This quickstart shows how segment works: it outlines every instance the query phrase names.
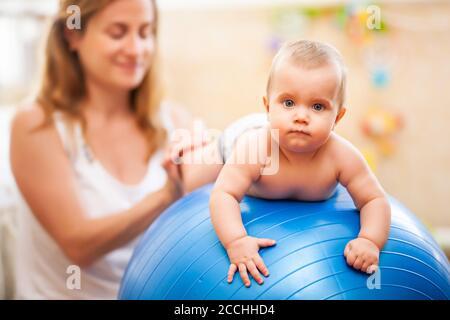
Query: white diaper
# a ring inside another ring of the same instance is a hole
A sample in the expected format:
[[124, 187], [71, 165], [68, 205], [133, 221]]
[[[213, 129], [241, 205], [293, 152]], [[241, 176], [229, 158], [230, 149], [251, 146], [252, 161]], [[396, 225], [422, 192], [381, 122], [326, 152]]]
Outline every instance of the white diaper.
[[252, 113], [237, 120], [228, 126], [220, 136], [218, 140], [218, 145], [223, 163], [229, 158], [237, 140], [241, 136], [247, 131], [261, 128], [267, 126], [269, 122], [268, 121], [266, 113]]

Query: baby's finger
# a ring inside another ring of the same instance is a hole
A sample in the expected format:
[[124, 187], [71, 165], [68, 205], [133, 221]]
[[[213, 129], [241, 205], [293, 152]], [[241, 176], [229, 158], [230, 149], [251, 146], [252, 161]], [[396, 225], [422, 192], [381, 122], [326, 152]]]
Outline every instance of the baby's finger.
[[227, 275], [227, 279], [228, 283], [231, 283], [233, 281], [234, 275], [237, 270], [237, 266], [234, 264], [230, 264], [229, 270]]
[[258, 241], [258, 245], [261, 247], [267, 247], [272, 246], [276, 244], [276, 241], [272, 239], [263, 238], [259, 238]]
[[367, 272], [368, 268], [371, 264], [369, 260], [368, 262], [367, 259], [363, 264], [361, 268], [362, 273], [363, 272]]
[[366, 272], [366, 273], [371, 274], [372, 274], [378, 271], [378, 265], [373, 264], [369, 266]]
[[360, 270], [364, 262], [364, 259], [363, 258], [359, 256], [358, 258], [357, 256], [357, 258], [353, 264], [353, 267], [358, 270]]
[[258, 255], [257, 256], [253, 258], [253, 260], [256, 266], [261, 272], [265, 277], [269, 276], [269, 271], [264, 262], [262, 258]]
[[258, 284], [262, 284], [264, 280], [263, 279], [260, 274], [257, 268], [256, 267], [255, 263], [251, 260], [247, 262], [247, 268], [250, 273], [255, 280]]
[[239, 267], [238, 265], [240, 275], [243, 282], [246, 287], [249, 287], [250, 285], [250, 281], [249, 277], [247, 273], [247, 269], [245, 264], [243, 263], [239, 263]]
[[348, 265], [353, 266], [354, 263], [357, 257], [356, 254], [350, 251], [347, 256], [346, 259]]
[[347, 257], [351, 250], [351, 243], [348, 243], [345, 248], [344, 251], [344, 256]]
[[374, 258], [370, 260], [371, 262], [371, 264], [376, 265], [378, 265], [379, 261], [379, 257], [377, 256], [374, 257]]

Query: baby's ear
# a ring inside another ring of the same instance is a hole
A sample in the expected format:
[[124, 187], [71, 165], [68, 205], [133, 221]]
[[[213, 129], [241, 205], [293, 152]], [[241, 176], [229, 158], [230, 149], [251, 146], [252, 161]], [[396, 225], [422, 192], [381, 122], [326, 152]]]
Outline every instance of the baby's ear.
[[269, 111], [269, 102], [267, 97], [265, 96], [263, 96], [263, 101], [267, 114]]
[[345, 107], [341, 107], [336, 117], [335, 124], [335, 125], [342, 119], [346, 112], [346, 108]]

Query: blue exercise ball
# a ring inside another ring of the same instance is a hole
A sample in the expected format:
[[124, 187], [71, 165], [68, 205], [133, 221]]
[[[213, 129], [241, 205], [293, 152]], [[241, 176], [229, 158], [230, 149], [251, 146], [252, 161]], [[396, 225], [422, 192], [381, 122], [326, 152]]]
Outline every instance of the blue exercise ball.
[[205, 299], [209, 300], [226, 299], [387, 299], [448, 299], [450, 295], [450, 268], [449, 261], [427, 230], [404, 206], [391, 197], [392, 223], [389, 238], [380, 255], [380, 267], [378, 275], [371, 276], [355, 270], [347, 265], [343, 254], [344, 248], [348, 241], [356, 237], [360, 229], [359, 214], [345, 188], [339, 185], [333, 198], [320, 202], [305, 202], [282, 200], [265, 200], [246, 196], [241, 203], [242, 218], [249, 235], [275, 239], [278, 243], [273, 247], [262, 249], [260, 253], [270, 271], [270, 275], [261, 286], [253, 280], [250, 288], [245, 287], [237, 273], [231, 285], [226, 280], [229, 262], [226, 252], [219, 241], [211, 224], [208, 205], [212, 185], [207, 185], [181, 199], [175, 203], [153, 223], [142, 237], [134, 252], [123, 278], [119, 294], [119, 299], [169, 299], [174, 300]]

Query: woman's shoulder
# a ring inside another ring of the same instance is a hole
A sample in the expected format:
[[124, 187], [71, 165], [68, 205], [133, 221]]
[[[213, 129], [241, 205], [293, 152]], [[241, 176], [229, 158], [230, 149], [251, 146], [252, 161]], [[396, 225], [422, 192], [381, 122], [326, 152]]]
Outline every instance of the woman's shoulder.
[[44, 123], [45, 119], [45, 113], [42, 107], [37, 103], [31, 103], [29, 104], [19, 105], [12, 120], [12, 125], [13, 131], [28, 131], [33, 130], [37, 128]]
[[52, 122], [48, 123], [45, 112], [39, 104], [35, 103], [30, 103], [32, 104], [19, 105], [12, 119], [11, 128], [11, 143], [13, 148], [29, 148], [31, 144], [36, 144], [45, 146], [46, 147], [41, 149], [49, 150], [51, 148], [59, 147], [59, 141], [56, 129]]

